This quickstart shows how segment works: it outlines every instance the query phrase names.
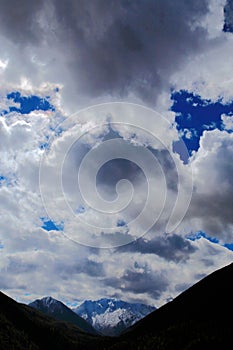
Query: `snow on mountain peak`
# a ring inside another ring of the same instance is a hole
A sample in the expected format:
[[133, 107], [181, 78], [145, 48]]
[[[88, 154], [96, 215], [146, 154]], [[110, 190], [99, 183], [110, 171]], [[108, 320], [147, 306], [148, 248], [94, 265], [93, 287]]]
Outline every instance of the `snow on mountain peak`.
[[42, 303], [43, 303], [48, 306], [55, 303], [58, 303], [58, 301], [49, 296], [45, 297], [41, 299]]
[[101, 332], [106, 335], [117, 335], [126, 328], [132, 325], [151, 312], [155, 310], [155, 307], [139, 303], [130, 303], [120, 300], [103, 298], [95, 301], [89, 300], [85, 301], [79, 306], [72, 310], [83, 318], [93, 326], [97, 330]]
[[66, 306], [61, 303], [61, 302], [55, 299], [50, 296], [48, 296], [41, 299], [38, 299], [33, 302], [30, 304], [29, 305], [38, 309], [39, 308], [46, 309], [50, 310], [51, 313], [53, 313], [59, 310], [61, 312], [63, 312], [63, 308]]

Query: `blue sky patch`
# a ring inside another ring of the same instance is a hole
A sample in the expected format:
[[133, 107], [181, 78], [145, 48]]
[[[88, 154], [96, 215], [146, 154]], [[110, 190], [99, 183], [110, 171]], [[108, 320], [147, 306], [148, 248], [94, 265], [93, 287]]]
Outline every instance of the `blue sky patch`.
[[[203, 99], [199, 96], [184, 90], [182, 90], [177, 92], [176, 91], [172, 93], [171, 98], [174, 102], [171, 108], [176, 114], [175, 121], [177, 125], [177, 129], [185, 143], [190, 156], [193, 151], [197, 151], [199, 147], [200, 138], [205, 130], [212, 130], [216, 129], [223, 130], [223, 124], [221, 118], [221, 114], [232, 115], [233, 113], [233, 101], [228, 104], [223, 104], [221, 98], [217, 102], [213, 102], [207, 99]], [[174, 151], [179, 152], [179, 144], [174, 145]]]
[[0, 176], [0, 183], [5, 181], [7, 178], [5, 176], [1, 175]]
[[49, 142], [43, 142], [45, 143], [41, 143], [40, 142], [39, 147], [41, 150], [49, 149], [50, 145]]
[[51, 127], [49, 129], [54, 132], [54, 136], [56, 136], [56, 137], [61, 135], [64, 130], [59, 126], [55, 128]]
[[220, 244], [220, 241], [216, 238], [205, 234], [207, 233], [200, 231], [196, 232], [193, 232], [187, 235], [186, 234], [186, 238], [192, 241], [195, 241], [201, 239], [199, 238], [204, 238], [208, 240], [213, 243], [222, 245], [224, 247], [232, 251], [233, 251], [233, 243], [230, 243]]
[[85, 207], [82, 205], [81, 205], [77, 208], [76, 213], [81, 214], [85, 212]]
[[77, 307], [81, 302], [75, 301], [72, 302], [68, 301], [63, 301], [68, 307], [73, 308]]
[[213, 243], [219, 243], [219, 240], [213, 237], [206, 235], [207, 234], [201, 231], [197, 231], [199, 232], [194, 232], [193, 234], [193, 232], [186, 236], [187, 239], [194, 241], [200, 239], [200, 238], [204, 238], [208, 240]]
[[7, 95], [8, 100], [13, 100], [13, 102], [21, 104], [19, 108], [15, 107], [16, 106], [9, 107], [10, 112], [18, 112], [22, 114], [27, 114], [35, 110], [41, 110], [45, 111], [49, 110], [53, 111], [55, 110], [54, 106], [50, 104], [48, 95], [46, 98], [43, 98], [33, 95], [25, 97], [26, 96], [21, 96], [20, 92], [12, 92]]
[[56, 223], [51, 220], [47, 218], [41, 218], [41, 219], [43, 223], [44, 224], [40, 227], [47, 231], [51, 231], [53, 230], [58, 231], [62, 231], [64, 228], [64, 224], [63, 222], [57, 223]]
[[39, 148], [43, 150], [45, 149], [49, 149], [50, 146], [49, 137], [48, 135], [45, 135], [44, 142], [40, 142], [39, 147]]
[[224, 248], [225, 247], [230, 250], [233, 251], [233, 243], [229, 243], [231, 244], [224, 244]]
[[126, 222], [122, 219], [119, 219], [117, 222], [117, 227], [121, 227], [126, 226]]
[[4, 186], [9, 186], [11, 184], [11, 180], [7, 177], [3, 175], [0, 175], [0, 187], [6, 185]]

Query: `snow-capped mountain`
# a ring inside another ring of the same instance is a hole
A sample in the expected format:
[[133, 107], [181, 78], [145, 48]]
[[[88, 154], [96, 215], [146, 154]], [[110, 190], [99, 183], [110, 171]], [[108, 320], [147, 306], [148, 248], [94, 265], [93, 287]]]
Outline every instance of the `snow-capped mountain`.
[[40, 311], [49, 316], [51, 316], [58, 320], [68, 322], [73, 324], [80, 328], [80, 330], [84, 331], [89, 333], [96, 334], [96, 332], [94, 328], [86, 321], [61, 302], [51, 297], [43, 297], [45, 298], [35, 300], [35, 301], [29, 304], [29, 306]]
[[104, 298], [96, 301], [87, 300], [73, 310], [75, 313], [83, 318], [88, 322], [98, 331], [105, 335], [118, 335], [124, 330], [138, 321], [150, 313], [155, 310], [155, 307], [139, 303], [128, 303], [121, 300], [109, 299]]

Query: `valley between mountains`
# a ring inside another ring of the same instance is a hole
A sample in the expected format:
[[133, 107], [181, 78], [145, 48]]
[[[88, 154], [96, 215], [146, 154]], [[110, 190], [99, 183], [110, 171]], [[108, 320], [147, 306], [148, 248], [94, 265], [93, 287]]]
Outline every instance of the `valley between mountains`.
[[[72, 349], [129, 349], [179, 350], [220, 349], [231, 349], [233, 324], [232, 320], [233, 308], [232, 296], [233, 292], [232, 278], [233, 274], [233, 263], [206, 277], [173, 300], [142, 318], [142, 313], [149, 311], [149, 307], [142, 304], [131, 304], [110, 299], [101, 299], [97, 301], [84, 302], [79, 309], [71, 310], [60, 302], [49, 297], [36, 301], [30, 306], [18, 303], [0, 292], [0, 349], [34, 349]], [[125, 323], [122, 331], [116, 330], [118, 336], [107, 336], [100, 332], [99, 326], [105, 327], [110, 325], [109, 318], [110, 316], [112, 328], [119, 324], [114, 321], [122, 318], [123, 322], [129, 321], [127, 329]], [[125, 317], [127, 311], [118, 311], [128, 309], [129, 318]], [[135, 320], [140, 316], [140, 321]], [[79, 312], [84, 318], [80, 317]]]
[[36, 300], [28, 305], [42, 312], [59, 320], [69, 322], [92, 334], [100, 334], [108, 336], [118, 336], [127, 328], [131, 326], [150, 313], [155, 310], [155, 307], [139, 303], [128, 303], [121, 300], [109, 299], [102, 299], [94, 301], [89, 300], [85, 301], [77, 307], [72, 310], [61, 302], [50, 297], [46, 297], [39, 300]]

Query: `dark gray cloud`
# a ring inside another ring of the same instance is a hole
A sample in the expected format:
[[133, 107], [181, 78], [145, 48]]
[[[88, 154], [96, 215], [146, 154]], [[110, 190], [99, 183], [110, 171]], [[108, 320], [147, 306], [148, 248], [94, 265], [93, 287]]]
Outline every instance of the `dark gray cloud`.
[[[206, 147], [199, 151], [200, 155], [197, 162], [194, 161], [194, 167], [196, 174], [202, 174], [195, 179], [195, 187], [190, 207], [185, 218], [195, 218], [199, 220], [199, 226], [196, 230], [202, 230], [209, 235], [222, 239], [226, 242], [232, 242], [232, 237], [233, 217], [232, 213], [233, 203], [233, 182], [232, 178], [233, 170], [233, 165], [232, 161], [233, 153], [233, 141], [232, 134], [221, 134], [221, 132], [213, 132], [213, 134], [207, 133], [203, 139], [205, 143]], [[208, 157], [203, 157], [203, 153], [207, 151], [208, 153]]]
[[63, 279], [70, 279], [71, 276], [82, 273], [87, 275], [91, 277], [103, 277], [105, 274], [104, 268], [103, 264], [89, 259], [85, 259], [70, 265], [62, 263], [57, 265], [57, 272], [61, 277]]
[[151, 240], [146, 240], [145, 238], [141, 238], [134, 242], [123, 247], [119, 248], [119, 251], [124, 252], [139, 252], [143, 254], [155, 254], [169, 261], [173, 261], [177, 262], [187, 260], [191, 254], [195, 252], [197, 248], [192, 245], [190, 241], [187, 240], [176, 234], [165, 236], [160, 236], [155, 238]]
[[150, 148], [147, 148], [151, 151], [159, 162], [162, 169], [165, 177], [166, 179], [166, 183], [167, 189], [174, 190], [172, 191], [178, 192], [178, 183], [179, 181], [176, 166], [172, 157], [169, 151], [165, 149], [159, 150]]
[[[170, 76], [178, 68], [194, 53], [201, 51], [206, 44], [207, 32], [201, 25], [201, 20], [208, 12], [208, 0], [180, 0], [175, 2], [171, 0], [106, 1], [102, 0], [93, 1], [77, 0], [58, 1], [54, 0], [34, 1], [22, 0], [19, 5], [18, 1], [13, 0], [7, 1], [1, 0], [0, 28], [3, 34], [9, 39], [20, 45], [36, 47], [37, 53], [40, 57], [40, 46], [49, 48], [50, 65], [47, 71], [50, 77], [54, 73], [53, 80], [63, 83], [64, 78], [68, 84], [67, 88], [74, 89], [73, 93], [78, 93], [93, 97], [99, 97], [103, 95], [110, 95], [118, 97], [125, 97], [132, 93], [138, 96], [143, 100], [149, 102], [155, 102], [157, 94], [167, 87]], [[45, 58], [43, 50], [41, 57]]]
[[136, 294], [141, 293], [147, 293], [153, 297], [153, 298], [158, 299], [160, 296], [162, 291], [164, 291], [168, 285], [168, 283], [166, 279], [160, 274], [156, 273], [152, 273], [150, 274], [149, 272], [141, 273], [127, 269], [121, 281], [125, 283], [125, 287], [123, 287], [123, 290], [136, 293]]
[[173, 71], [192, 51], [201, 48], [205, 32], [201, 27], [195, 29], [191, 26], [207, 12], [207, 1], [183, 1], [175, 2], [170, 0], [164, 1], [122, 1], [96, 2], [76, 1], [58, 2], [56, 6], [56, 16], [62, 27], [62, 35], [66, 35], [71, 41], [71, 45], [78, 41], [76, 53], [72, 58], [71, 64], [73, 71], [77, 65], [77, 57], [80, 69], [78, 73], [84, 89], [94, 95], [105, 93], [116, 94], [123, 97], [133, 90], [145, 100], [152, 100], [164, 86], [166, 80]]
[[[123, 292], [131, 292], [135, 294], [147, 293], [149, 295], [154, 299], [158, 299], [163, 291], [166, 290], [169, 283], [168, 282], [165, 275], [161, 272], [151, 272], [148, 266], [142, 267], [135, 263], [135, 270], [130, 269], [126, 269], [123, 275], [120, 279], [118, 278], [108, 278], [103, 281], [108, 286], [114, 287], [116, 290], [119, 289]], [[143, 269], [143, 272], [137, 269]]]
[[84, 262], [78, 267], [77, 268], [78, 273], [84, 273], [92, 277], [97, 277], [104, 276], [105, 272], [104, 273], [104, 268], [102, 263], [96, 262], [88, 259]]
[[124, 159], [118, 159], [120, 158], [109, 161], [102, 166], [97, 175], [97, 186], [99, 182], [100, 182], [112, 187], [113, 184], [115, 184], [122, 179], [127, 179], [131, 182], [134, 183], [136, 179], [141, 177], [143, 174], [142, 170], [134, 163], [128, 160]]
[[233, 198], [232, 193], [226, 192], [221, 194], [217, 193], [211, 193], [204, 195], [199, 195], [197, 194], [193, 196], [192, 206], [190, 207], [190, 211], [188, 215], [191, 215], [191, 217], [201, 218], [203, 221], [203, 231], [210, 235], [212, 235], [221, 238], [221, 235], [225, 234], [224, 238], [231, 243], [232, 237], [232, 232], [233, 218], [232, 214], [233, 202]]
[[230, 32], [233, 33], [233, 1], [231, 0], [227, 0], [226, 4], [224, 8], [224, 26], [223, 30], [226, 32]]
[[30, 273], [35, 271], [38, 269], [38, 265], [35, 263], [26, 262], [19, 258], [13, 257], [12, 256], [9, 260], [9, 264], [7, 268], [7, 272], [11, 274], [19, 274]]
[[26, 43], [37, 44], [42, 39], [41, 34], [42, 29], [38, 21], [38, 15], [43, 6], [43, 0], [32, 1], [28, 0], [24, 0], [20, 2], [14, 1], [1, 0], [0, 3], [1, 10], [0, 13], [1, 24], [0, 26], [1, 30], [1, 34], [4, 34], [18, 44], [22, 43]]
[[[122, 179], [128, 179], [131, 183], [136, 185], [137, 183], [146, 182], [146, 178], [145, 175], [138, 165], [128, 160], [120, 158], [109, 161], [102, 166], [97, 175], [97, 186], [103, 184], [112, 188], [118, 181]], [[164, 175], [166, 179], [167, 188], [177, 192], [178, 178], [177, 170], [173, 159], [169, 151], [165, 149], [159, 150], [151, 147], [147, 147], [148, 149], [154, 156], [159, 163], [163, 171]], [[104, 137], [104, 141], [109, 139], [118, 138], [122, 137], [117, 133], [113, 134], [110, 128], [110, 132]], [[132, 148], [135, 147], [135, 151], [137, 152], [139, 146], [136, 147], [132, 145]]]

